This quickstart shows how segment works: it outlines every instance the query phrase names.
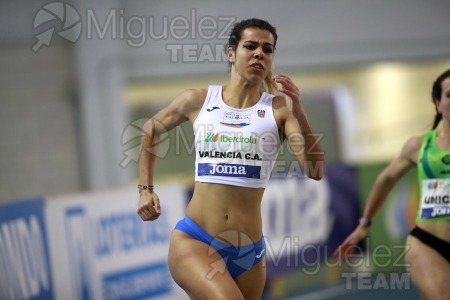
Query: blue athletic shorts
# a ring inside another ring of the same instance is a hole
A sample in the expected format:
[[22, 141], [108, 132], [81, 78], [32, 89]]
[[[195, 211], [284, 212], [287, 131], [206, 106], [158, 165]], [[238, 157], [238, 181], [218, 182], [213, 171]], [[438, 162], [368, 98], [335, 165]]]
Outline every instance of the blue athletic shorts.
[[234, 278], [238, 277], [239, 275], [248, 270], [254, 265], [260, 262], [265, 256], [265, 244], [263, 236], [257, 243], [241, 246], [236, 246], [225, 243], [215, 238], [207, 232], [191, 219], [187, 216], [186, 216], [176, 224], [175, 229], [181, 230], [195, 239], [203, 242], [211, 246], [221, 255], [225, 262], [230, 275]]

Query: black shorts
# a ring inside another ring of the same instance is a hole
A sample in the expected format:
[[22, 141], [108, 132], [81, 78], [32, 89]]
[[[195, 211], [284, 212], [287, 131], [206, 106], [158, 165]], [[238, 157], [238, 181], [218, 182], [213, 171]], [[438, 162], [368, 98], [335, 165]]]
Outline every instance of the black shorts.
[[410, 235], [415, 237], [438, 252], [442, 256], [450, 263], [450, 243], [443, 240], [423, 230], [418, 227], [414, 227], [410, 233]]

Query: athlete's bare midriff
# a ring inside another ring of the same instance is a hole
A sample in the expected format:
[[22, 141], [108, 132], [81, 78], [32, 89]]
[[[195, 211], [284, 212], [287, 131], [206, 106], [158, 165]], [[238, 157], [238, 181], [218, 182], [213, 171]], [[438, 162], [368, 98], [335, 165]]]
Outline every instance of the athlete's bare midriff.
[[193, 196], [186, 210], [186, 214], [211, 235], [224, 237], [229, 235], [228, 241], [236, 245], [248, 244], [243, 241], [234, 241], [235, 237], [243, 235], [250, 238], [253, 243], [257, 242], [262, 236], [261, 204], [264, 188], [251, 188], [211, 183], [206, 183], [196, 182]]
[[417, 222], [417, 226], [431, 234], [441, 239], [450, 243], [450, 220], [438, 220], [440, 221], [421, 222]]

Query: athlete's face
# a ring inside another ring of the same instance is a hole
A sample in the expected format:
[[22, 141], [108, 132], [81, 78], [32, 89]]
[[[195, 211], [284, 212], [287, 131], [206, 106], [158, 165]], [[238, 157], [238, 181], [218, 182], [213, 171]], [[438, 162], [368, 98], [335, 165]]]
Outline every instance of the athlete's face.
[[234, 52], [230, 47], [228, 50], [228, 58], [233, 64], [232, 68], [234, 68], [237, 73], [248, 80], [253, 81], [262, 81], [271, 72], [274, 49], [274, 37], [269, 31], [256, 28], [247, 28], [242, 33], [241, 38]]
[[436, 106], [438, 110], [442, 115], [444, 119], [450, 122], [450, 77], [448, 77], [441, 83], [442, 93], [440, 98], [440, 102], [435, 100]]

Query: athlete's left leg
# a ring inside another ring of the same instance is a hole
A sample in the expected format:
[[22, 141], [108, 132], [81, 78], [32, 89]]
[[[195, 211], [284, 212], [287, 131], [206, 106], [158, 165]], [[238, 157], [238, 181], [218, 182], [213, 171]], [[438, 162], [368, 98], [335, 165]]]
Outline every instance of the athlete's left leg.
[[252, 300], [254, 299], [261, 300], [264, 289], [266, 278], [266, 259], [264, 258], [258, 263], [253, 266], [248, 270], [243, 273], [236, 278], [235, 281], [237, 284], [243, 295], [246, 300]]
[[450, 279], [450, 265], [447, 260], [443, 257], [435, 250], [413, 236], [409, 235], [405, 243], [411, 247], [406, 254], [405, 260], [407, 265], [407, 269], [411, 276], [412, 281], [417, 288], [424, 299], [431, 299], [450, 300], [450, 291], [449, 287]]

